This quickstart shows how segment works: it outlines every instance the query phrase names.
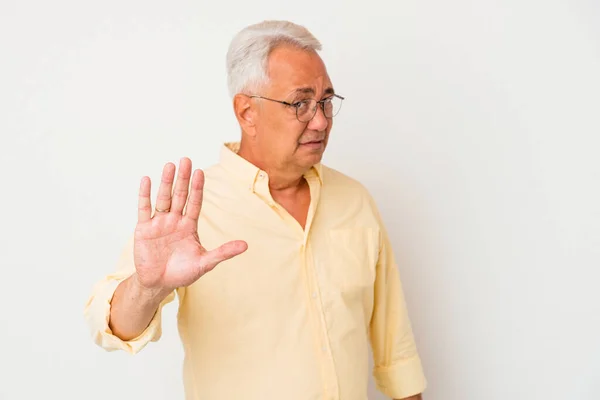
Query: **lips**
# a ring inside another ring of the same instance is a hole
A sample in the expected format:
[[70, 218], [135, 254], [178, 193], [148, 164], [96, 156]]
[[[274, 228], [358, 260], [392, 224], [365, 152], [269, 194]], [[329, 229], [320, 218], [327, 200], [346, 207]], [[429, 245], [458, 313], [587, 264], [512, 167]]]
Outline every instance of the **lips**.
[[319, 139], [321, 140], [315, 140], [299, 143], [302, 144], [318, 144], [322, 142], [323, 142], [324, 139]]

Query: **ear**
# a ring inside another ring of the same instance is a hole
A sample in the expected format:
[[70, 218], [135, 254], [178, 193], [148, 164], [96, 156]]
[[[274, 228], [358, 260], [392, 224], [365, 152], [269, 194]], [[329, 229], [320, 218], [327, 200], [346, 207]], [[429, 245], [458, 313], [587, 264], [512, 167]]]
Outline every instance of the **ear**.
[[254, 136], [256, 130], [255, 126], [258, 115], [257, 114], [257, 106], [252, 102], [251, 98], [246, 95], [242, 94], [236, 94], [233, 99], [234, 112], [240, 126], [243, 131], [252, 136]]

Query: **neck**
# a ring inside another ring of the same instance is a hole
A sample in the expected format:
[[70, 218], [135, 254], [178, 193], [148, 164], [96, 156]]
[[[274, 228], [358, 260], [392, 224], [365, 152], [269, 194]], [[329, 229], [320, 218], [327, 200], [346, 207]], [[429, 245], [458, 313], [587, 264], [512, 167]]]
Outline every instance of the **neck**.
[[276, 165], [267, 161], [267, 158], [258, 153], [255, 149], [248, 145], [242, 140], [240, 144], [238, 155], [267, 173], [269, 177], [269, 189], [276, 191], [280, 191], [293, 192], [300, 189], [304, 185], [304, 180], [303, 176], [306, 171], [300, 170], [293, 168]]

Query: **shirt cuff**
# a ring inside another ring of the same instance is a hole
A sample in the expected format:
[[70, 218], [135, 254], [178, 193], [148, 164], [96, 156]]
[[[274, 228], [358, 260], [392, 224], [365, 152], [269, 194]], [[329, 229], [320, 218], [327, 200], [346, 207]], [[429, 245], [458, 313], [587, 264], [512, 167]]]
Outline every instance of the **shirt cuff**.
[[378, 367], [374, 368], [374, 376], [377, 387], [384, 394], [394, 399], [401, 399], [419, 394], [423, 392], [427, 386], [427, 382], [423, 372], [421, 360], [418, 355], [409, 359], [390, 366]]
[[125, 278], [102, 282], [101, 287], [96, 289], [93, 296], [87, 302], [85, 312], [86, 318], [90, 327], [93, 341], [102, 348], [108, 351], [122, 350], [130, 354], [136, 354], [144, 348], [149, 342], [158, 340], [162, 336], [161, 321], [162, 306], [174, 298], [174, 292], [169, 295], [160, 305], [152, 320], [143, 332], [135, 338], [125, 341], [114, 335], [109, 325], [112, 298], [117, 287]]

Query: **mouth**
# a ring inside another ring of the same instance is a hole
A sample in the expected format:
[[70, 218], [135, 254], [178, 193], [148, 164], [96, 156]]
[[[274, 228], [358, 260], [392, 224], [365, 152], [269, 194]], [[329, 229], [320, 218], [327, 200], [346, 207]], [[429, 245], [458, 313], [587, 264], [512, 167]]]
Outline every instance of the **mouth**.
[[324, 145], [324, 139], [322, 140], [315, 140], [307, 142], [301, 143], [300, 142], [300, 146], [305, 148], [313, 150], [317, 150], [321, 149]]
[[325, 140], [321, 139], [319, 140], [314, 140], [306, 142], [300, 143], [303, 144], [317, 143], [321, 143]]

